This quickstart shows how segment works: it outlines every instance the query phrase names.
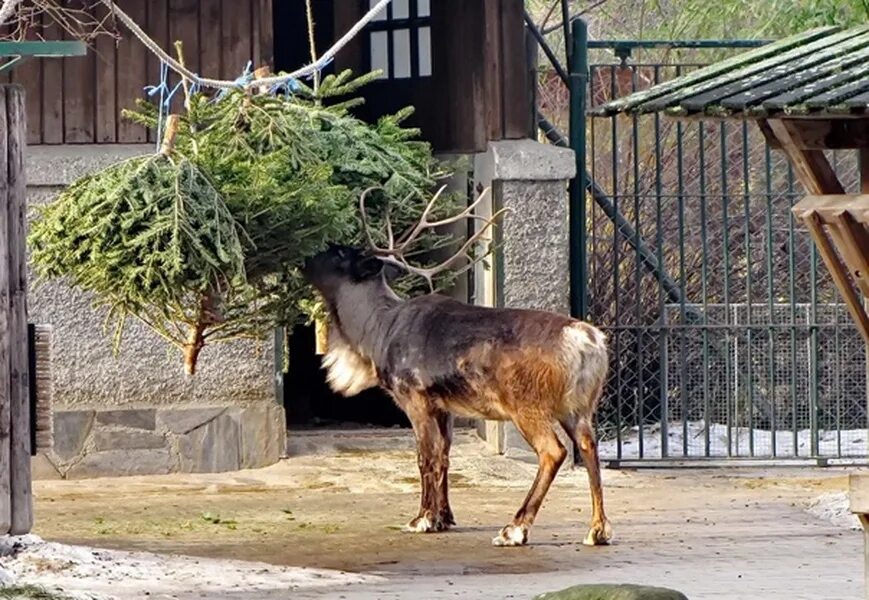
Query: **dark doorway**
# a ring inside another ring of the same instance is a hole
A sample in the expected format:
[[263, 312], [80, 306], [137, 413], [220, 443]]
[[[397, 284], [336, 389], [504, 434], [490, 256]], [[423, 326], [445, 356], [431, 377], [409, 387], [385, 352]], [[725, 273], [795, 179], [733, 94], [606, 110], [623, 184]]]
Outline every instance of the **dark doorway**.
[[[282, 71], [291, 72], [310, 63], [310, 50], [306, 15], [305, 0], [283, 0], [273, 2], [274, 48], [274, 69], [278, 72]], [[334, 41], [333, 0], [312, 0], [312, 8], [315, 25], [315, 44], [319, 52], [323, 52], [331, 46]], [[325, 70], [327, 74], [333, 70], [330, 64]]]
[[384, 427], [399, 426], [408, 427], [409, 423], [405, 415], [381, 389], [367, 390], [352, 398], [346, 398], [332, 392], [326, 383], [325, 372], [321, 367], [321, 357], [316, 354], [314, 326], [297, 326], [289, 338], [289, 371], [284, 374], [284, 404], [288, 425], [297, 428], [320, 427], [377, 426]]
[[[381, 426], [410, 426], [404, 414], [385, 393], [378, 389], [368, 390], [350, 399], [333, 393], [326, 384], [325, 373], [321, 367], [321, 357], [316, 354], [314, 326], [300, 326], [295, 328], [287, 340], [289, 352], [289, 371], [283, 375], [283, 393], [288, 425], [292, 427]], [[273, 3], [274, 27], [274, 66], [276, 71], [292, 71], [310, 62], [309, 44], [304, 0], [284, 0]], [[333, 0], [313, 0], [312, 6], [315, 25], [315, 44], [321, 53], [333, 44], [335, 36]], [[376, 118], [376, 114], [360, 115], [363, 119]], [[325, 73], [333, 71], [330, 64]], [[348, 2], [358, 0], [338, 0]]]

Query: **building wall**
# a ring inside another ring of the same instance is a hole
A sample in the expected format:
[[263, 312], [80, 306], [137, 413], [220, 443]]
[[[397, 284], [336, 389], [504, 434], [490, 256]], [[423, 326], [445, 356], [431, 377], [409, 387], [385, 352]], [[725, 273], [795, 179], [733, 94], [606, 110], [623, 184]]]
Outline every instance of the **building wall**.
[[[285, 421], [283, 407], [277, 404], [275, 392], [275, 361], [272, 340], [219, 344], [203, 349], [196, 376], [188, 377], [183, 372], [180, 354], [139, 323], [129, 322], [118, 357], [113, 354], [110, 338], [103, 330], [105, 309], [93, 309], [91, 296], [57, 281], [38, 285], [31, 277], [29, 296], [29, 321], [53, 326], [52, 371], [55, 411], [55, 449], [37, 460], [37, 476], [79, 477], [174, 472], [208, 472], [262, 466], [275, 462], [285, 450]], [[151, 145], [107, 146], [42, 146], [27, 150], [28, 200], [32, 209], [53, 199], [70, 181], [122, 158], [154, 151]]]
[[[28, 144], [49, 144], [136, 143], [148, 141], [151, 134], [142, 127], [128, 122], [120, 117], [120, 110], [133, 107], [136, 100], [144, 97], [144, 86], [160, 83], [160, 61], [124, 29], [118, 42], [110, 36], [99, 36], [85, 57], [34, 60], [12, 70], [11, 75], [0, 76], [0, 82], [12, 81], [24, 85], [27, 92]], [[185, 62], [190, 69], [206, 76], [231, 80], [237, 78], [249, 60], [256, 66], [272, 63], [273, 45], [272, 0], [116, 0], [117, 4], [134, 19], [161, 47], [174, 54], [173, 42], [182, 41]], [[64, 33], [53, 25], [32, 29], [31, 36], [41, 35], [46, 39], [61, 39]], [[170, 89], [179, 81], [173, 73], [170, 79]], [[180, 94], [172, 106], [176, 110], [180, 109]]]

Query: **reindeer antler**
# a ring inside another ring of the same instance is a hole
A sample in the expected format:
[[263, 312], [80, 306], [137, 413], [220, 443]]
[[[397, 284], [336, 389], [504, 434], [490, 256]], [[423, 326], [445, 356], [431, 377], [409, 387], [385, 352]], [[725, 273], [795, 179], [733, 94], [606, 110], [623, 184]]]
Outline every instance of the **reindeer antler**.
[[[428, 219], [446, 187], [442, 186], [433, 196], [424, 209], [419, 220], [395, 241], [390, 215], [390, 205], [386, 207], [385, 217], [388, 241], [385, 248], [378, 246], [375, 242], [368, 224], [365, 202], [368, 195], [372, 190], [383, 189], [376, 186], [366, 189], [360, 196], [359, 205], [363, 227], [369, 246], [369, 251], [384, 262], [395, 265], [423, 278], [428, 282], [430, 289], [434, 291], [433, 279], [438, 274], [447, 270], [461, 258], [469, 262], [457, 271], [457, 275], [466, 272], [479, 262], [486, 255], [472, 256], [470, 250], [484, 235], [500, 216], [512, 210], [504, 207], [489, 217], [474, 214], [475, 209], [484, 200], [490, 189], [486, 188], [468, 207], [455, 215], [434, 221]], [[406, 258], [408, 249], [414, 244], [425, 231], [455, 223], [464, 219], [468, 219], [482, 222], [482, 226], [470, 237], [464, 243], [459, 250], [445, 260], [433, 266], [424, 268], [410, 265]], [[411, 194], [404, 199], [408, 200], [414, 195]]]

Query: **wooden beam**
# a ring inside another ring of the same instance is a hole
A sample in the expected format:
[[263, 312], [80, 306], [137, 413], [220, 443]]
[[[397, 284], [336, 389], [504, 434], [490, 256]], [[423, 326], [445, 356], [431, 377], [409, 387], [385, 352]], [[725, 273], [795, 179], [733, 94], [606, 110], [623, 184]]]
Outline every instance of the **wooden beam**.
[[859, 158], [860, 162], [859, 166], [861, 177], [861, 192], [864, 194], [869, 194], [869, 147], [864, 147], [860, 149], [860, 154]]
[[841, 255], [848, 267], [858, 287], [864, 296], [869, 298], [869, 236], [863, 224], [856, 221], [848, 210], [840, 210], [831, 217], [831, 236], [835, 241]]
[[[813, 212], [820, 216], [823, 224], [831, 224], [839, 212], [846, 209], [853, 217], [869, 215], [869, 194], [847, 194], [845, 195], [810, 195], [805, 197], [793, 206], [791, 210], [796, 217], [802, 219], [806, 213]], [[857, 218], [858, 222], [869, 223], [869, 218]]]
[[764, 136], [770, 148], [777, 150], [781, 150], [781, 144], [766, 119], [758, 119], [757, 123], [760, 130]]
[[[820, 119], [816, 120], [787, 118], [789, 119], [778, 119], [788, 124], [799, 135], [793, 140], [799, 149], [809, 150], [842, 149], [869, 148], [869, 118], [857, 119]], [[767, 119], [759, 119], [758, 124], [772, 147], [779, 148], [780, 144], [771, 129]]]
[[804, 221], [814, 241], [818, 248], [819, 252], [844, 300], [865, 342], [869, 344], [869, 319], [861, 301], [852, 287], [845, 268], [841, 263], [831, 242], [823, 228], [822, 222], [819, 216], [813, 212], [809, 212], [804, 217]]
[[845, 190], [825, 156], [822, 150], [809, 150], [802, 148], [801, 136], [798, 126], [792, 121], [776, 120], [768, 121], [769, 126], [781, 145], [782, 149], [788, 157], [800, 181], [809, 193], [814, 195], [835, 194], [844, 194]]

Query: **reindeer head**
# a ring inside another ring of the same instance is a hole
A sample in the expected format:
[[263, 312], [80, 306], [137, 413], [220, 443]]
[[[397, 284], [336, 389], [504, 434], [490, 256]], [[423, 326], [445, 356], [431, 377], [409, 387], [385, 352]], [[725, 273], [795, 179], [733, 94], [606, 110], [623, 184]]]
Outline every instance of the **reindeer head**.
[[333, 297], [340, 287], [350, 284], [357, 284], [382, 278], [382, 273], [384, 269], [384, 262], [375, 256], [370, 255], [359, 249], [348, 246], [331, 244], [327, 249], [306, 260], [303, 269], [304, 278], [327, 298]]
[[[446, 188], [442, 187], [426, 205], [419, 220], [396, 239], [393, 234], [393, 230], [388, 209], [385, 218], [387, 241], [385, 246], [378, 246], [369, 225], [365, 205], [366, 196], [376, 188], [369, 188], [362, 193], [359, 203], [361, 222], [369, 246], [365, 250], [343, 245], [332, 245], [306, 261], [303, 270], [304, 277], [311, 284], [328, 300], [334, 299], [342, 287], [374, 281], [382, 282], [392, 279], [399, 273], [409, 273], [423, 278], [429, 283], [430, 289], [434, 290], [433, 280], [435, 276], [464, 262], [455, 272], [459, 274], [473, 267], [483, 256], [471, 256], [472, 249], [482, 238], [495, 221], [506, 209], [499, 211], [490, 217], [481, 217], [473, 212], [486, 196], [486, 190], [465, 209], [455, 215], [438, 220], [430, 220], [434, 206]], [[425, 231], [440, 228], [464, 219], [482, 221], [482, 226], [464, 242], [458, 251], [436, 265], [425, 267], [414, 266], [407, 261], [406, 256]]]

